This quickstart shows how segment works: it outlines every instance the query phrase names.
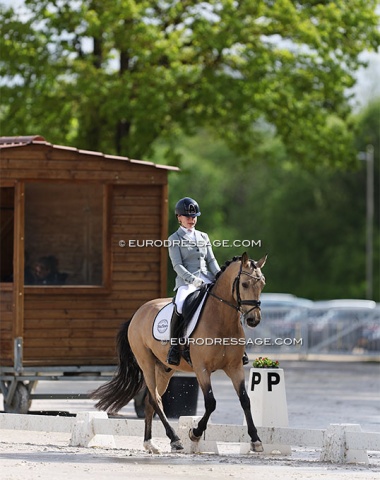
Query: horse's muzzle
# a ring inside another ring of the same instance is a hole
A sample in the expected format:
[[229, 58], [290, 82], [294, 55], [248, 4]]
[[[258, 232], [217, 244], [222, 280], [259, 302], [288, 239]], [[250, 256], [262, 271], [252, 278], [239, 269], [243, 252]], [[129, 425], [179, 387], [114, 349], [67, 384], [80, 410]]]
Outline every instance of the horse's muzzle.
[[249, 313], [246, 318], [246, 322], [247, 326], [253, 328], [257, 326], [260, 323], [261, 319], [261, 310], [258, 308], [250, 312]]

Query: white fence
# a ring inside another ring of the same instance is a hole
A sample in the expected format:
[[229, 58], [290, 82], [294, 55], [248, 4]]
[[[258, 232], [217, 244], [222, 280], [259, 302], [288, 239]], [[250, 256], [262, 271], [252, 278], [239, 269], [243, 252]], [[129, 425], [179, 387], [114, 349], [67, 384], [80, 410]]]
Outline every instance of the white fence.
[[[115, 446], [114, 436], [140, 437], [142, 444], [144, 429], [144, 420], [109, 419], [106, 413], [100, 412], [83, 412], [74, 417], [55, 417], [31, 415], [5, 414], [0, 414], [0, 430], [9, 430], [55, 432], [62, 432], [71, 434], [70, 446], [101, 446], [111, 448]], [[380, 451], [380, 433], [362, 432], [360, 425], [348, 424], [339, 425], [334, 424], [325, 429], [318, 430], [269, 427], [258, 427], [259, 435], [264, 445], [287, 445], [295, 447], [314, 447], [320, 450], [320, 460], [325, 462], [344, 463], [368, 463], [367, 451]], [[172, 422], [184, 446], [183, 453], [193, 453], [197, 451], [218, 453], [218, 443], [232, 442], [240, 444], [240, 454], [248, 453], [250, 440], [247, 431], [247, 427], [242, 425], [219, 425], [209, 424], [207, 429], [198, 445], [190, 441], [188, 434], [190, 428], [197, 424], [200, 417], [180, 417], [179, 422]], [[161, 422], [154, 422], [154, 436], [158, 438], [166, 437], [164, 429]]]
[[302, 358], [315, 355], [354, 355], [376, 361], [380, 361], [380, 309], [328, 308], [310, 308], [269, 307], [263, 308], [261, 323], [256, 329], [245, 327], [245, 332], [247, 340], [247, 353], [261, 353], [264, 349], [269, 355], [272, 351], [278, 354], [297, 354]]

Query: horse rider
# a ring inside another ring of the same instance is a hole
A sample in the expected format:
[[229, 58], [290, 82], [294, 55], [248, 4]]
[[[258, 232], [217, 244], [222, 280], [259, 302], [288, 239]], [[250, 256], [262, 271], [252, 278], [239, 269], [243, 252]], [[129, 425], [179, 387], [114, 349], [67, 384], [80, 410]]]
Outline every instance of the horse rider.
[[207, 234], [195, 229], [197, 219], [201, 214], [198, 203], [193, 199], [188, 196], [179, 200], [175, 207], [175, 214], [180, 225], [177, 231], [172, 234], [169, 238], [169, 254], [174, 270], [177, 275], [175, 282], [175, 289], [176, 293], [174, 301], [174, 306], [171, 324], [171, 339], [177, 339], [177, 343], [173, 341], [167, 357], [167, 362], [172, 365], [178, 365], [180, 362], [180, 356], [179, 339], [182, 334], [182, 326], [183, 320], [182, 313], [183, 303], [188, 295], [204, 284], [211, 283], [215, 280], [215, 276], [221, 270], [213, 253], [211, 243]]

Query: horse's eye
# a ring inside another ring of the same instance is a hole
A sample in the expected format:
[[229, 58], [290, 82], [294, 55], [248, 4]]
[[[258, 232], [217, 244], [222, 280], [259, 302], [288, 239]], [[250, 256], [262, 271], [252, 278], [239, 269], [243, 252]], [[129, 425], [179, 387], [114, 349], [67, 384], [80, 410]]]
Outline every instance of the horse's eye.
[[245, 282], [242, 283], [243, 288], [248, 288], [249, 287], [249, 283]]

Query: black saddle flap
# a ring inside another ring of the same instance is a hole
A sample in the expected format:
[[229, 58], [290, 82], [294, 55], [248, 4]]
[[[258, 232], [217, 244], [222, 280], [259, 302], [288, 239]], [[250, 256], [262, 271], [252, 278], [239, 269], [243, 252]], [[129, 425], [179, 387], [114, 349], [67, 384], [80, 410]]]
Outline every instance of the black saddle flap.
[[213, 284], [203, 284], [200, 288], [196, 290], [187, 296], [184, 302], [183, 307], [183, 311], [182, 316], [183, 314], [184, 324], [187, 326], [191, 320], [199, 305], [202, 301], [204, 297], [208, 292], [211, 288]]

